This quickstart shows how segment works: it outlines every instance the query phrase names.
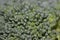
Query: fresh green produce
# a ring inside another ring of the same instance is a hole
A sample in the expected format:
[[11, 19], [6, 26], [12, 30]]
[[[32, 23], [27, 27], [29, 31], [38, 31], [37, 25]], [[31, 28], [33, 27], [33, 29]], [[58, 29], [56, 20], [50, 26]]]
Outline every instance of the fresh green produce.
[[2, 5], [0, 5], [0, 40], [60, 40], [60, 1], [58, 0], [59, 1], [56, 0], [51, 1], [53, 0], [50, 1], [48, 0], [43, 1], [45, 0], [9, 0], [11, 1], [8, 0], [7, 2]]

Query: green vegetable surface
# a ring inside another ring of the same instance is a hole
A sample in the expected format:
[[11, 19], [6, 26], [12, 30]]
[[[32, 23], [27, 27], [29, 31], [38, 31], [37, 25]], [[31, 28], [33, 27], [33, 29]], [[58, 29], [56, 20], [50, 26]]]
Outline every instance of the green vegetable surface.
[[0, 5], [0, 40], [60, 40], [60, 0], [50, 0], [52, 1], [48, 0], [43, 1], [45, 0], [7, 0], [7, 2], [3, 3], [5, 4]]

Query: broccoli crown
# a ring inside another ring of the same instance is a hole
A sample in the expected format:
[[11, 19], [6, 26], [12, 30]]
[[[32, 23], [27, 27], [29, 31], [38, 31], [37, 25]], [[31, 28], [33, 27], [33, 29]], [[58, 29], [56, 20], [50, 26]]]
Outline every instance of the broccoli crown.
[[60, 40], [60, 0], [44, 0], [46, 1], [42, 0], [9, 0], [11, 1], [8, 0], [8, 1], [4, 3], [4, 4], [0, 6], [0, 40]]

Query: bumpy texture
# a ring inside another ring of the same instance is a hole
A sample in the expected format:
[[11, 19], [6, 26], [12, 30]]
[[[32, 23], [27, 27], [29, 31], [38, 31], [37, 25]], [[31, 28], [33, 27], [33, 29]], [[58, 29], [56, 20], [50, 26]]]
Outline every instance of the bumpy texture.
[[3, 7], [1, 4], [0, 9], [0, 40], [60, 40], [60, 0], [9, 0], [11, 1], [8, 0], [7, 2], [3, 4]]

